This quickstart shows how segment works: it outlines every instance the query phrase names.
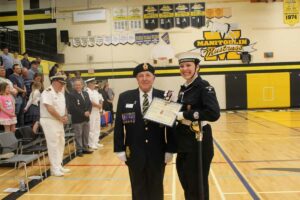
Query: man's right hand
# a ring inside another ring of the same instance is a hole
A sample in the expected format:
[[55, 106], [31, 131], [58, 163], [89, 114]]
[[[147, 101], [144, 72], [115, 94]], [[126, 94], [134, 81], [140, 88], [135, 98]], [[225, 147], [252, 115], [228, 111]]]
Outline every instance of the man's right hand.
[[125, 152], [116, 152], [117, 157], [123, 162], [126, 162], [127, 160]]
[[83, 114], [87, 117], [89, 117], [90, 116], [90, 112], [87, 111]]
[[60, 120], [63, 124], [67, 124], [68, 120], [68, 117], [66, 116], [62, 116]]

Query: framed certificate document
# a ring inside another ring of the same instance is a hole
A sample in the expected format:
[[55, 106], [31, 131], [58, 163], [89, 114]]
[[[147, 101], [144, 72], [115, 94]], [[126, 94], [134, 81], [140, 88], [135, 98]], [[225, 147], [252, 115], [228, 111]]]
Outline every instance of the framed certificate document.
[[163, 124], [167, 126], [172, 127], [176, 119], [176, 113], [179, 112], [182, 106], [181, 104], [175, 102], [171, 102], [155, 97], [152, 101], [145, 115], [144, 114], [144, 119], [145, 119], [156, 122], [160, 124]]

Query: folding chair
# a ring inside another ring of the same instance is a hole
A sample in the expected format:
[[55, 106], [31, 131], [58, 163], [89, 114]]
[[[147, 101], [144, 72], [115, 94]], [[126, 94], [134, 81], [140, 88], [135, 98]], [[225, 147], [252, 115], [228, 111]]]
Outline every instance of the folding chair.
[[18, 131], [21, 136], [21, 139], [22, 143], [20, 153], [23, 154], [38, 154], [38, 155], [43, 157], [43, 160], [45, 177], [47, 177], [46, 159], [45, 154], [46, 154], [48, 150], [46, 144], [44, 144], [42, 143], [46, 140], [44, 138], [38, 137], [36, 138], [34, 133], [31, 127], [29, 126], [19, 127]]
[[74, 152], [76, 158], [77, 155], [76, 150], [75, 133], [70, 131], [72, 131], [72, 129], [71, 125], [72, 125], [71, 115], [68, 115], [68, 122], [65, 126], [64, 128], [65, 132], [65, 143], [66, 143], [68, 147], [68, 151], [70, 159], [72, 159], [71, 152], [70, 143], [73, 142]]
[[[40, 175], [43, 181], [43, 179], [40, 160], [38, 155], [29, 155], [17, 154], [12, 157], [7, 159], [1, 160], [0, 159], [0, 164], [12, 164], [19, 163], [23, 164], [24, 168], [25, 175], [25, 179], [27, 190], [28, 192], [29, 190], [29, 181], [28, 177], [27, 164], [32, 163], [36, 160], [38, 160]], [[19, 146], [19, 142], [15, 136], [15, 133], [5, 132], [4, 133], [0, 133], [0, 153], [4, 154], [7, 153], [14, 152], [14, 151], [18, 152]]]

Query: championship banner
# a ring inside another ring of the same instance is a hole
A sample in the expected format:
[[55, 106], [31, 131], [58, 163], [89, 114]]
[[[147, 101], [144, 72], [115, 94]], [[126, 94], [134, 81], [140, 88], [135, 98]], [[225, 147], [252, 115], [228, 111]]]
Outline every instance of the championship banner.
[[196, 28], [200, 28], [204, 26], [205, 24], [205, 3], [203, 2], [199, 3], [192, 3], [190, 4], [191, 22], [191, 26]]
[[224, 17], [227, 18], [233, 17], [232, 16], [232, 12], [231, 8], [210, 8], [205, 10], [205, 14], [206, 18], [210, 19], [215, 18], [219, 18], [219, 19]]
[[140, 30], [142, 27], [142, 16], [143, 8], [141, 7], [128, 7], [128, 15], [127, 17], [128, 21], [129, 29], [134, 30]]
[[75, 47], [79, 47], [80, 45], [80, 38], [73, 38], [72, 41], [72, 46]]
[[299, 0], [284, 0], [283, 3], [284, 19], [284, 23], [290, 25], [290, 26], [294, 26], [295, 24], [299, 23]]
[[106, 35], [104, 36], [103, 37], [103, 41], [104, 45], [108, 45], [107, 46], [112, 44], [112, 36], [110, 35]]
[[131, 33], [132, 34], [128, 34], [128, 42], [129, 44], [133, 44], [137, 41], [136, 40], [135, 34]]
[[142, 33], [136, 33], [135, 36], [135, 43], [139, 45], [142, 45], [144, 42], [144, 34]]
[[94, 47], [95, 45], [95, 37], [88, 37], [88, 46], [90, 47]]
[[154, 44], [158, 44], [159, 42], [159, 33], [157, 32], [153, 32], [155, 33], [151, 33], [152, 43]]
[[112, 43], [111, 41], [112, 45], [114, 45], [115, 46], [119, 44], [120, 43], [120, 39], [119, 35], [112, 35], [111, 39], [112, 37]]
[[169, 4], [165, 5], [159, 5], [159, 27], [166, 30], [170, 29], [174, 27], [174, 5], [172, 4]]
[[223, 15], [225, 18], [229, 18], [232, 17], [232, 9], [230, 8], [223, 8]]
[[158, 28], [158, 11], [159, 13], [158, 6], [156, 5], [145, 5], [147, 6], [143, 6], [143, 12], [144, 24], [144, 28], [149, 30], [153, 30], [157, 28]]
[[215, 17], [219, 19], [223, 17], [223, 8], [216, 8], [215, 11]]
[[152, 43], [152, 33], [145, 33], [147, 34], [143, 34], [143, 43], [147, 45], [148, 45]]
[[127, 12], [127, 7], [121, 7], [117, 8], [113, 8], [112, 10], [113, 14], [114, 28], [116, 31], [124, 31], [128, 29]]
[[80, 40], [80, 46], [82, 47], [86, 47], [88, 43], [88, 38], [84, 37], [81, 37]]
[[153, 32], [155, 33], [139, 33], [135, 34], [135, 41], [136, 39], [135, 43], [139, 45], [146, 44], [146, 45], [153, 44], [158, 44], [159, 42], [159, 33], [157, 32]]
[[167, 32], [165, 33], [161, 36], [161, 37], [163, 41], [167, 44], [170, 44], [169, 33]]
[[190, 5], [188, 4], [176, 4], [174, 5], [175, 7], [175, 26], [181, 28], [185, 28], [189, 26], [190, 26]]
[[96, 36], [95, 39], [95, 44], [98, 46], [102, 46], [103, 44], [103, 37], [99, 36]]
[[213, 8], [209, 8], [211, 9], [206, 9], [205, 12], [206, 18], [211, 19], [215, 17], [215, 12]]
[[119, 43], [123, 45], [127, 43], [128, 41], [128, 35], [127, 34], [123, 34], [119, 36]]

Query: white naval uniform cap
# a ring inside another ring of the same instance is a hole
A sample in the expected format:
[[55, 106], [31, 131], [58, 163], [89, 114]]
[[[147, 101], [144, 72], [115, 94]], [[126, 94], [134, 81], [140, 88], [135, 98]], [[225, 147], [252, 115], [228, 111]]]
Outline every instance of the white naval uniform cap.
[[178, 60], [179, 64], [183, 62], [195, 62], [199, 63], [200, 61], [200, 53], [193, 52], [187, 51], [189, 52], [182, 52], [175, 55], [175, 56]]
[[86, 80], [85, 81], [86, 84], [92, 82], [96, 82], [96, 79], [94, 78], [90, 78]]
[[60, 82], [64, 84], [66, 84], [66, 77], [67, 79], [66, 75], [60, 74], [61, 73], [57, 73], [57, 74], [51, 77], [50, 78], [51, 81], [55, 81], [55, 80]]

